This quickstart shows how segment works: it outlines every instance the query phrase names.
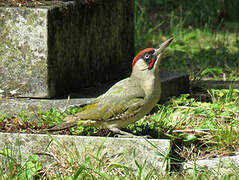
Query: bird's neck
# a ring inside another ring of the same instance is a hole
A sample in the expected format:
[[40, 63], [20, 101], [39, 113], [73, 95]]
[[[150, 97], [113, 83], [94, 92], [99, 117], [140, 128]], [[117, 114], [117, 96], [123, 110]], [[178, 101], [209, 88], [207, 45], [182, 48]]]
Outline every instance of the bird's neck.
[[141, 88], [143, 88], [145, 92], [146, 98], [151, 98], [151, 96], [156, 96], [154, 95], [158, 93], [160, 92], [157, 92], [161, 90], [161, 86], [160, 82], [159, 73], [156, 73], [152, 71], [139, 72], [133, 71], [131, 75], [131, 77], [133, 80], [138, 82]]

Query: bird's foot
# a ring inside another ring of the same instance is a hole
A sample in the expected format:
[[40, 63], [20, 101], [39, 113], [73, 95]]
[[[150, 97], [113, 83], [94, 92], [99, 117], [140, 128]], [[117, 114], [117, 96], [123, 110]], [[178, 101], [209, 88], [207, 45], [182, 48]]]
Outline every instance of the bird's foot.
[[136, 135], [130, 134], [125, 135], [127, 134], [115, 134], [114, 137], [121, 138], [133, 138], [138, 137]]
[[148, 135], [142, 136], [138, 136], [128, 132], [123, 131], [117, 128], [116, 128], [109, 129], [112, 131], [117, 134], [114, 135], [114, 137], [127, 138], [150, 138], [152, 137]]
[[127, 135], [123, 134], [125, 135], [117, 134], [115, 135], [114, 136], [114, 137], [125, 138], [144, 138], [149, 139], [147, 138], [152, 138], [150, 135], [138, 136], [131, 134]]

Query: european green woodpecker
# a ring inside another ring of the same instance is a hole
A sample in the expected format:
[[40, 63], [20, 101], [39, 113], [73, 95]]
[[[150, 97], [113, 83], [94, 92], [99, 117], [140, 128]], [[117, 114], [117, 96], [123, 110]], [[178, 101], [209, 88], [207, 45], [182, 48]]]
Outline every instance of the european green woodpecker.
[[170, 38], [159, 46], [160, 47], [154, 49], [150, 48], [145, 49], [138, 53], [136, 57], [132, 60], [132, 73], [129, 77], [118, 82], [114, 85], [105, 93], [97, 98], [89, 104], [83, 107], [80, 112], [79, 112], [74, 115], [70, 115], [65, 118], [63, 123], [57, 125], [49, 129], [49, 131], [54, 131], [61, 130], [73, 127], [78, 125], [89, 126], [95, 126], [99, 128], [106, 128], [118, 134], [121, 134], [127, 136], [133, 136], [130, 134], [119, 129], [125, 127], [129, 124], [137, 121], [143, 117], [152, 110], [155, 105], [159, 100], [161, 95], [161, 85], [159, 75], [159, 69], [160, 59], [164, 50], [171, 42], [174, 38]]

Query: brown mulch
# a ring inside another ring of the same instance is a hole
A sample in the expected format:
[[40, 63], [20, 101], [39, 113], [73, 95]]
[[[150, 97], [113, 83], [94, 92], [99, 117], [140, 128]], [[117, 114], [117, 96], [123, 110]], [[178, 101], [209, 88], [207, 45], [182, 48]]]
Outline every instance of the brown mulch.
[[44, 134], [48, 133], [53, 134], [70, 135], [95, 136], [107, 137], [110, 132], [110, 137], [112, 137], [116, 134], [112, 132], [111, 132], [107, 129], [99, 129], [99, 130], [95, 132], [91, 132], [90, 134], [84, 134], [86, 133], [81, 134], [77, 134], [73, 133], [71, 129], [67, 129], [58, 131], [51, 131], [47, 130], [52, 126], [50, 126], [46, 124], [28, 120], [24, 120], [16, 116], [14, 116], [10, 118], [5, 118], [4, 120], [0, 120], [0, 132], [7, 133], [20, 133], [39, 134]]
[[[42, 123], [37, 123], [33, 121], [26, 120], [22, 120], [21, 118], [14, 116], [10, 118], [5, 118], [5, 119], [0, 121], [0, 132], [11, 133], [21, 133], [38, 134], [45, 134], [50, 127], [49, 125], [46, 125]], [[70, 130], [66, 129], [68, 130], [60, 131], [59, 131], [55, 134], [72, 134]]]

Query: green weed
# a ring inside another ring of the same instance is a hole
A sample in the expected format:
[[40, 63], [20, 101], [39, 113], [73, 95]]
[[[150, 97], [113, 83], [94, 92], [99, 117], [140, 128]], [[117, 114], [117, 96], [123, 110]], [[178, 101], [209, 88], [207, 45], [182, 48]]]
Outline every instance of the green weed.
[[6, 114], [0, 114], [0, 121], [4, 120], [7, 116]]
[[17, 179], [22, 180], [27, 179], [31, 180], [42, 177], [41, 176], [39, 173], [41, 169], [42, 171], [42, 166], [40, 162], [39, 163], [39, 158], [37, 155], [33, 155], [35, 154], [29, 156], [25, 162], [18, 158], [21, 156], [17, 150], [17, 153], [14, 149], [10, 148], [7, 148], [0, 151], [0, 177], [2, 177], [2, 179]]

